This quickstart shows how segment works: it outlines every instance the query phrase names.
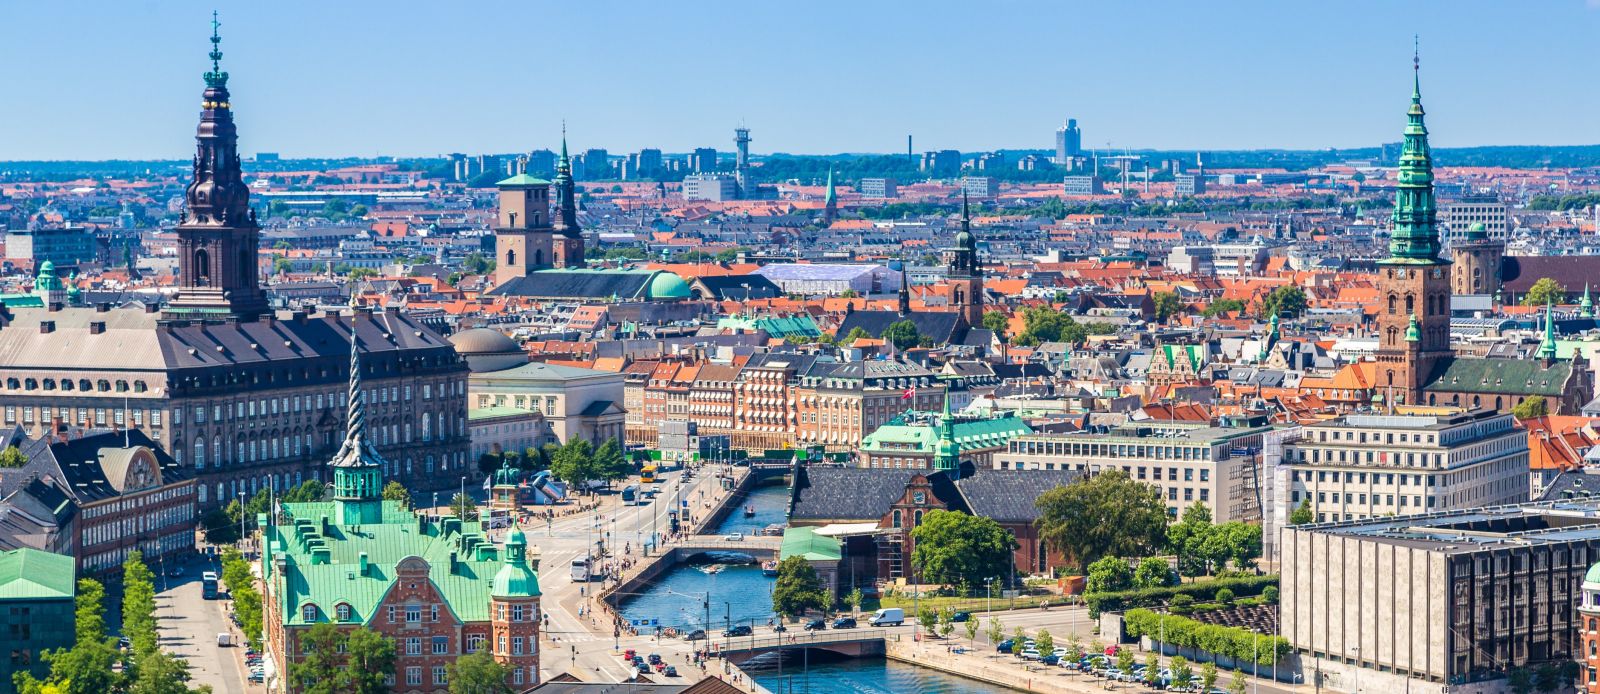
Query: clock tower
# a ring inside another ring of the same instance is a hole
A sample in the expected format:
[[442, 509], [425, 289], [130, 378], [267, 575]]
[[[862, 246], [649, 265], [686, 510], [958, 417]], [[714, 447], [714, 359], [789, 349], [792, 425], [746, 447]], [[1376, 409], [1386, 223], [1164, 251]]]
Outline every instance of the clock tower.
[[1422, 390], [1436, 369], [1454, 358], [1450, 345], [1450, 304], [1452, 295], [1449, 261], [1439, 258], [1440, 250], [1430, 153], [1420, 95], [1420, 82], [1414, 71], [1414, 87], [1400, 160], [1389, 256], [1378, 262], [1380, 302], [1378, 324], [1380, 345], [1377, 354], [1377, 388], [1387, 403], [1417, 404], [1423, 401]]

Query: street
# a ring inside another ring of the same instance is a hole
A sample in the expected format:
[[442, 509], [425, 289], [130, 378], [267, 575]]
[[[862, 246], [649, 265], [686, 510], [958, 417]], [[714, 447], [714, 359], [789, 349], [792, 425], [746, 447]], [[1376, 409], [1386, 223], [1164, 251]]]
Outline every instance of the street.
[[224, 613], [226, 601], [202, 599], [200, 573], [206, 570], [221, 570], [192, 559], [177, 577], [159, 575], [155, 578], [157, 613], [161, 647], [188, 662], [193, 686], [210, 685], [217, 694], [254, 694], [267, 691], [264, 686], [245, 682], [242, 675], [242, 647], [218, 647], [217, 633], [232, 632], [238, 639], [238, 633]]

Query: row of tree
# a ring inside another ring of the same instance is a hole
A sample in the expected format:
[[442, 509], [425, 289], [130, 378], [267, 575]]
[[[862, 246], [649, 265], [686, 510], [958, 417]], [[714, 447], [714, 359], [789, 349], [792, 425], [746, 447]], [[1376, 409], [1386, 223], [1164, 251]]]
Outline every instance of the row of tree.
[[153, 574], [143, 560], [142, 552], [134, 550], [124, 562], [124, 595], [122, 605], [123, 634], [130, 641], [127, 650], [119, 649], [116, 639], [107, 633], [104, 617], [105, 590], [101, 583], [91, 579], [80, 579], [76, 585], [74, 645], [45, 653], [41, 656], [50, 666], [49, 675], [41, 681], [25, 670], [12, 676], [18, 694], [183, 694], [212, 691], [206, 685], [193, 690], [187, 684], [191, 679], [187, 662], [159, 649]]

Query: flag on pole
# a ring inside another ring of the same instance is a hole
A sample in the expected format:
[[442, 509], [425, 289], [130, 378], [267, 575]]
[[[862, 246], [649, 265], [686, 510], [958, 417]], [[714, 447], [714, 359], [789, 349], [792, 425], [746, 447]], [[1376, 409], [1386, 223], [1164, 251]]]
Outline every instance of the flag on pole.
[[492, 476], [486, 476], [485, 480], [483, 484], [483, 488], [486, 492], [491, 490], [491, 482]]
[[915, 394], [915, 388], [909, 388], [902, 393], [901, 399], [903, 400], [912, 399]]

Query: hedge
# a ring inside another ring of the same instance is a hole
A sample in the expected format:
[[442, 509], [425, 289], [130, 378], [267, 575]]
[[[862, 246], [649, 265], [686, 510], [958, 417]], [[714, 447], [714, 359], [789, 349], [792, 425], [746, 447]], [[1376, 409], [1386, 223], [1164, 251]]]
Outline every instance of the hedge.
[[1164, 605], [1177, 595], [1187, 595], [1198, 601], [1213, 601], [1217, 591], [1223, 588], [1231, 590], [1236, 597], [1259, 595], [1268, 586], [1277, 586], [1279, 578], [1275, 575], [1259, 576], [1221, 579], [1171, 586], [1092, 593], [1086, 594], [1085, 599], [1091, 618], [1097, 618], [1102, 611], [1117, 611], [1140, 607]]
[[1282, 660], [1290, 651], [1289, 641], [1281, 637], [1260, 635], [1244, 628], [1203, 623], [1186, 617], [1156, 613], [1147, 609], [1140, 608], [1127, 611], [1123, 617], [1126, 631], [1131, 637], [1146, 636], [1178, 647], [1195, 649], [1230, 658], [1237, 663], [1254, 661], [1258, 665], [1269, 665], [1277, 660]]

